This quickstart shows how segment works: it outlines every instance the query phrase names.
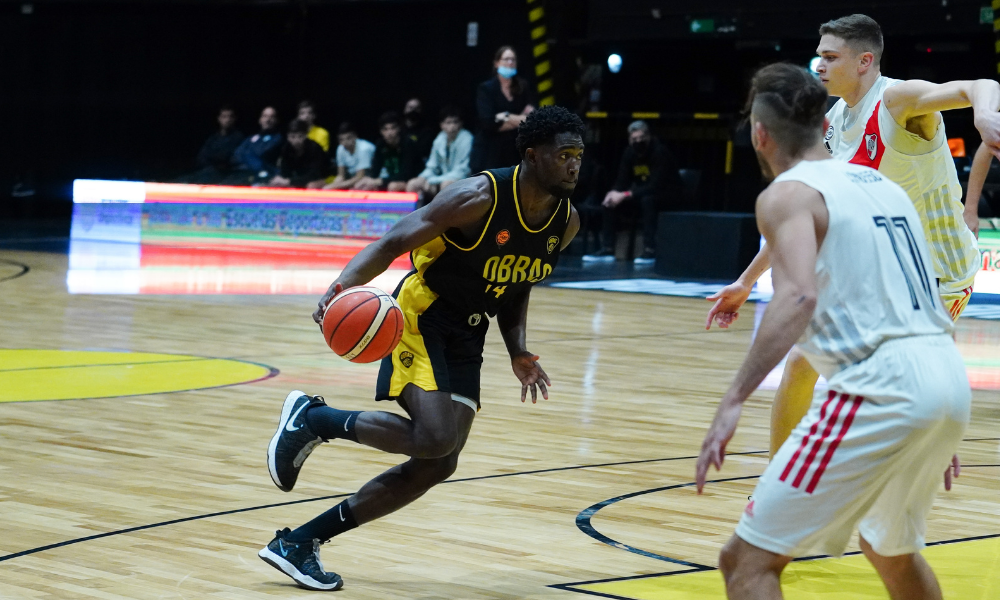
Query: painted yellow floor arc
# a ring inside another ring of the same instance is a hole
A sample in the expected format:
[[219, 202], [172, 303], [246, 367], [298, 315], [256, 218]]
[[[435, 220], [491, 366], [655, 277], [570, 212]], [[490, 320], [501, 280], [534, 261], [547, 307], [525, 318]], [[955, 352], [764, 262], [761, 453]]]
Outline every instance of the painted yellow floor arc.
[[14, 402], [116, 397], [209, 388], [253, 381], [267, 376], [271, 371], [267, 366], [234, 360], [184, 355], [130, 352], [104, 352], [21, 349], [0, 349], [0, 402]]
[[[782, 585], [787, 597], [799, 600], [888, 600], [888, 595], [874, 570], [862, 555], [854, 555], [836, 559], [822, 559], [791, 563], [782, 576]], [[954, 600], [995, 600], [1000, 597], [1000, 537], [928, 547], [923, 553], [937, 574], [946, 599]], [[725, 599], [725, 593], [720, 572], [715, 570], [700, 572], [572, 586], [577, 589], [637, 600], [704, 600]]]

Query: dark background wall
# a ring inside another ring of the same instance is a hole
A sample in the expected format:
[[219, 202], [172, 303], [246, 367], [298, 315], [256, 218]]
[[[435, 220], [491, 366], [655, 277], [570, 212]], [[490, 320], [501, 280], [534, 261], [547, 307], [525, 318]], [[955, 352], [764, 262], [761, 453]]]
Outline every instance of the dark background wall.
[[[408, 96], [421, 96], [432, 113], [447, 102], [462, 106], [471, 122], [475, 85], [491, 75], [491, 57], [498, 46], [509, 42], [519, 49], [521, 73], [533, 74], [526, 0], [355, 0], [236, 2], [219, 0], [103, 2], [87, 0], [41, 0], [33, 3], [0, 1], [0, 109], [8, 121], [6, 143], [0, 145], [0, 212], [11, 212], [10, 187], [19, 177], [32, 176], [39, 194], [29, 202], [65, 201], [72, 178], [168, 179], [190, 169], [199, 144], [212, 130], [218, 105], [231, 102], [239, 110], [241, 129], [250, 134], [263, 105], [275, 104], [286, 123], [299, 99], [310, 98], [318, 104], [321, 124], [333, 131], [341, 120], [354, 120], [369, 139], [376, 137], [375, 119], [386, 109], [400, 109]], [[759, 65], [781, 59], [806, 65], [814, 53], [818, 23], [853, 12], [865, 12], [880, 20], [887, 35], [883, 72], [894, 77], [942, 80], [996, 76], [992, 26], [979, 23], [979, 8], [986, 0], [830, 1], [820, 4], [775, 0], [765, 3], [707, 0], [698, 3], [648, 0], [536, 0], [545, 4], [557, 102], [576, 109], [595, 108], [615, 114], [639, 111], [737, 113], [751, 72]], [[702, 201], [708, 209], [746, 209], [759, 182], [751, 150], [737, 144], [736, 173], [730, 178], [723, 173], [725, 140], [733, 136], [729, 121], [705, 122], [678, 119], [658, 121], [654, 127], [673, 145], [682, 166], [705, 170]], [[613, 168], [625, 140], [625, 118], [595, 122], [590, 152]], [[948, 134], [978, 141], [969, 110], [947, 115]], [[589, 64], [599, 65], [601, 97], [592, 107], [580, 76]], [[712, 33], [691, 33], [691, 20], [712, 17], [718, 29]], [[605, 62], [609, 52], [619, 52], [625, 59], [621, 73], [609, 74]], [[465, 45], [468, 22], [479, 23], [478, 46]]]

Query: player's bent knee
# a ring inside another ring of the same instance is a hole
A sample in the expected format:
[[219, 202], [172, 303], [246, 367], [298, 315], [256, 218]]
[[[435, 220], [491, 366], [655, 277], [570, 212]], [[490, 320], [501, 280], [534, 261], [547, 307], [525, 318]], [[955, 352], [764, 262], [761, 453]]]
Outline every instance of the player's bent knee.
[[432, 431], [424, 430], [416, 433], [414, 444], [414, 451], [412, 455], [414, 458], [431, 459], [444, 458], [451, 454], [457, 446], [458, 442], [458, 438], [457, 431]]

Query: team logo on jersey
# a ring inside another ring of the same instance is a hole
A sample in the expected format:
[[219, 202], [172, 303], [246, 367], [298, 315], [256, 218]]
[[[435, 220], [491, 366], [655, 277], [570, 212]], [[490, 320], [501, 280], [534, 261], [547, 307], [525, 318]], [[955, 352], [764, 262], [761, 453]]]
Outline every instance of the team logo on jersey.
[[411, 352], [405, 351], [400, 354], [400, 361], [404, 367], [409, 368], [412, 366], [414, 360], [414, 356]]
[[559, 237], [553, 236], [547, 239], [547, 250], [550, 255], [558, 245], [560, 241]]
[[476, 313], [471, 315], [468, 319], [468, 324], [473, 327], [475, 327], [479, 325], [482, 319], [482, 314]]
[[510, 232], [505, 229], [498, 232], [496, 238], [496, 242], [498, 246], [502, 246], [508, 242], [510, 238]]
[[876, 156], [877, 152], [877, 147], [878, 139], [877, 134], [873, 133], [871, 134], [867, 134], [864, 136], [866, 147], [867, 154], [870, 160], [874, 160]]

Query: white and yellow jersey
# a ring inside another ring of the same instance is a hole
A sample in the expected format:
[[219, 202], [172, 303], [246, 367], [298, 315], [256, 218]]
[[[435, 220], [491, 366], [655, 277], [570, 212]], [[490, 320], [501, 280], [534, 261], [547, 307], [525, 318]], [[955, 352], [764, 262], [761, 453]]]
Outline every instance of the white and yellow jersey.
[[880, 76], [862, 100], [854, 107], [848, 107], [842, 98], [827, 113], [830, 123], [824, 142], [834, 158], [874, 168], [904, 189], [919, 215], [928, 244], [935, 277], [939, 280], [942, 297], [961, 293], [971, 287], [980, 266], [980, 256], [977, 241], [963, 219], [962, 191], [948, 146], [943, 121], [939, 126], [933, 139], [928, 141], [900, 126], [886, 109], [882, 100], [885, 90], [902, 81]]

